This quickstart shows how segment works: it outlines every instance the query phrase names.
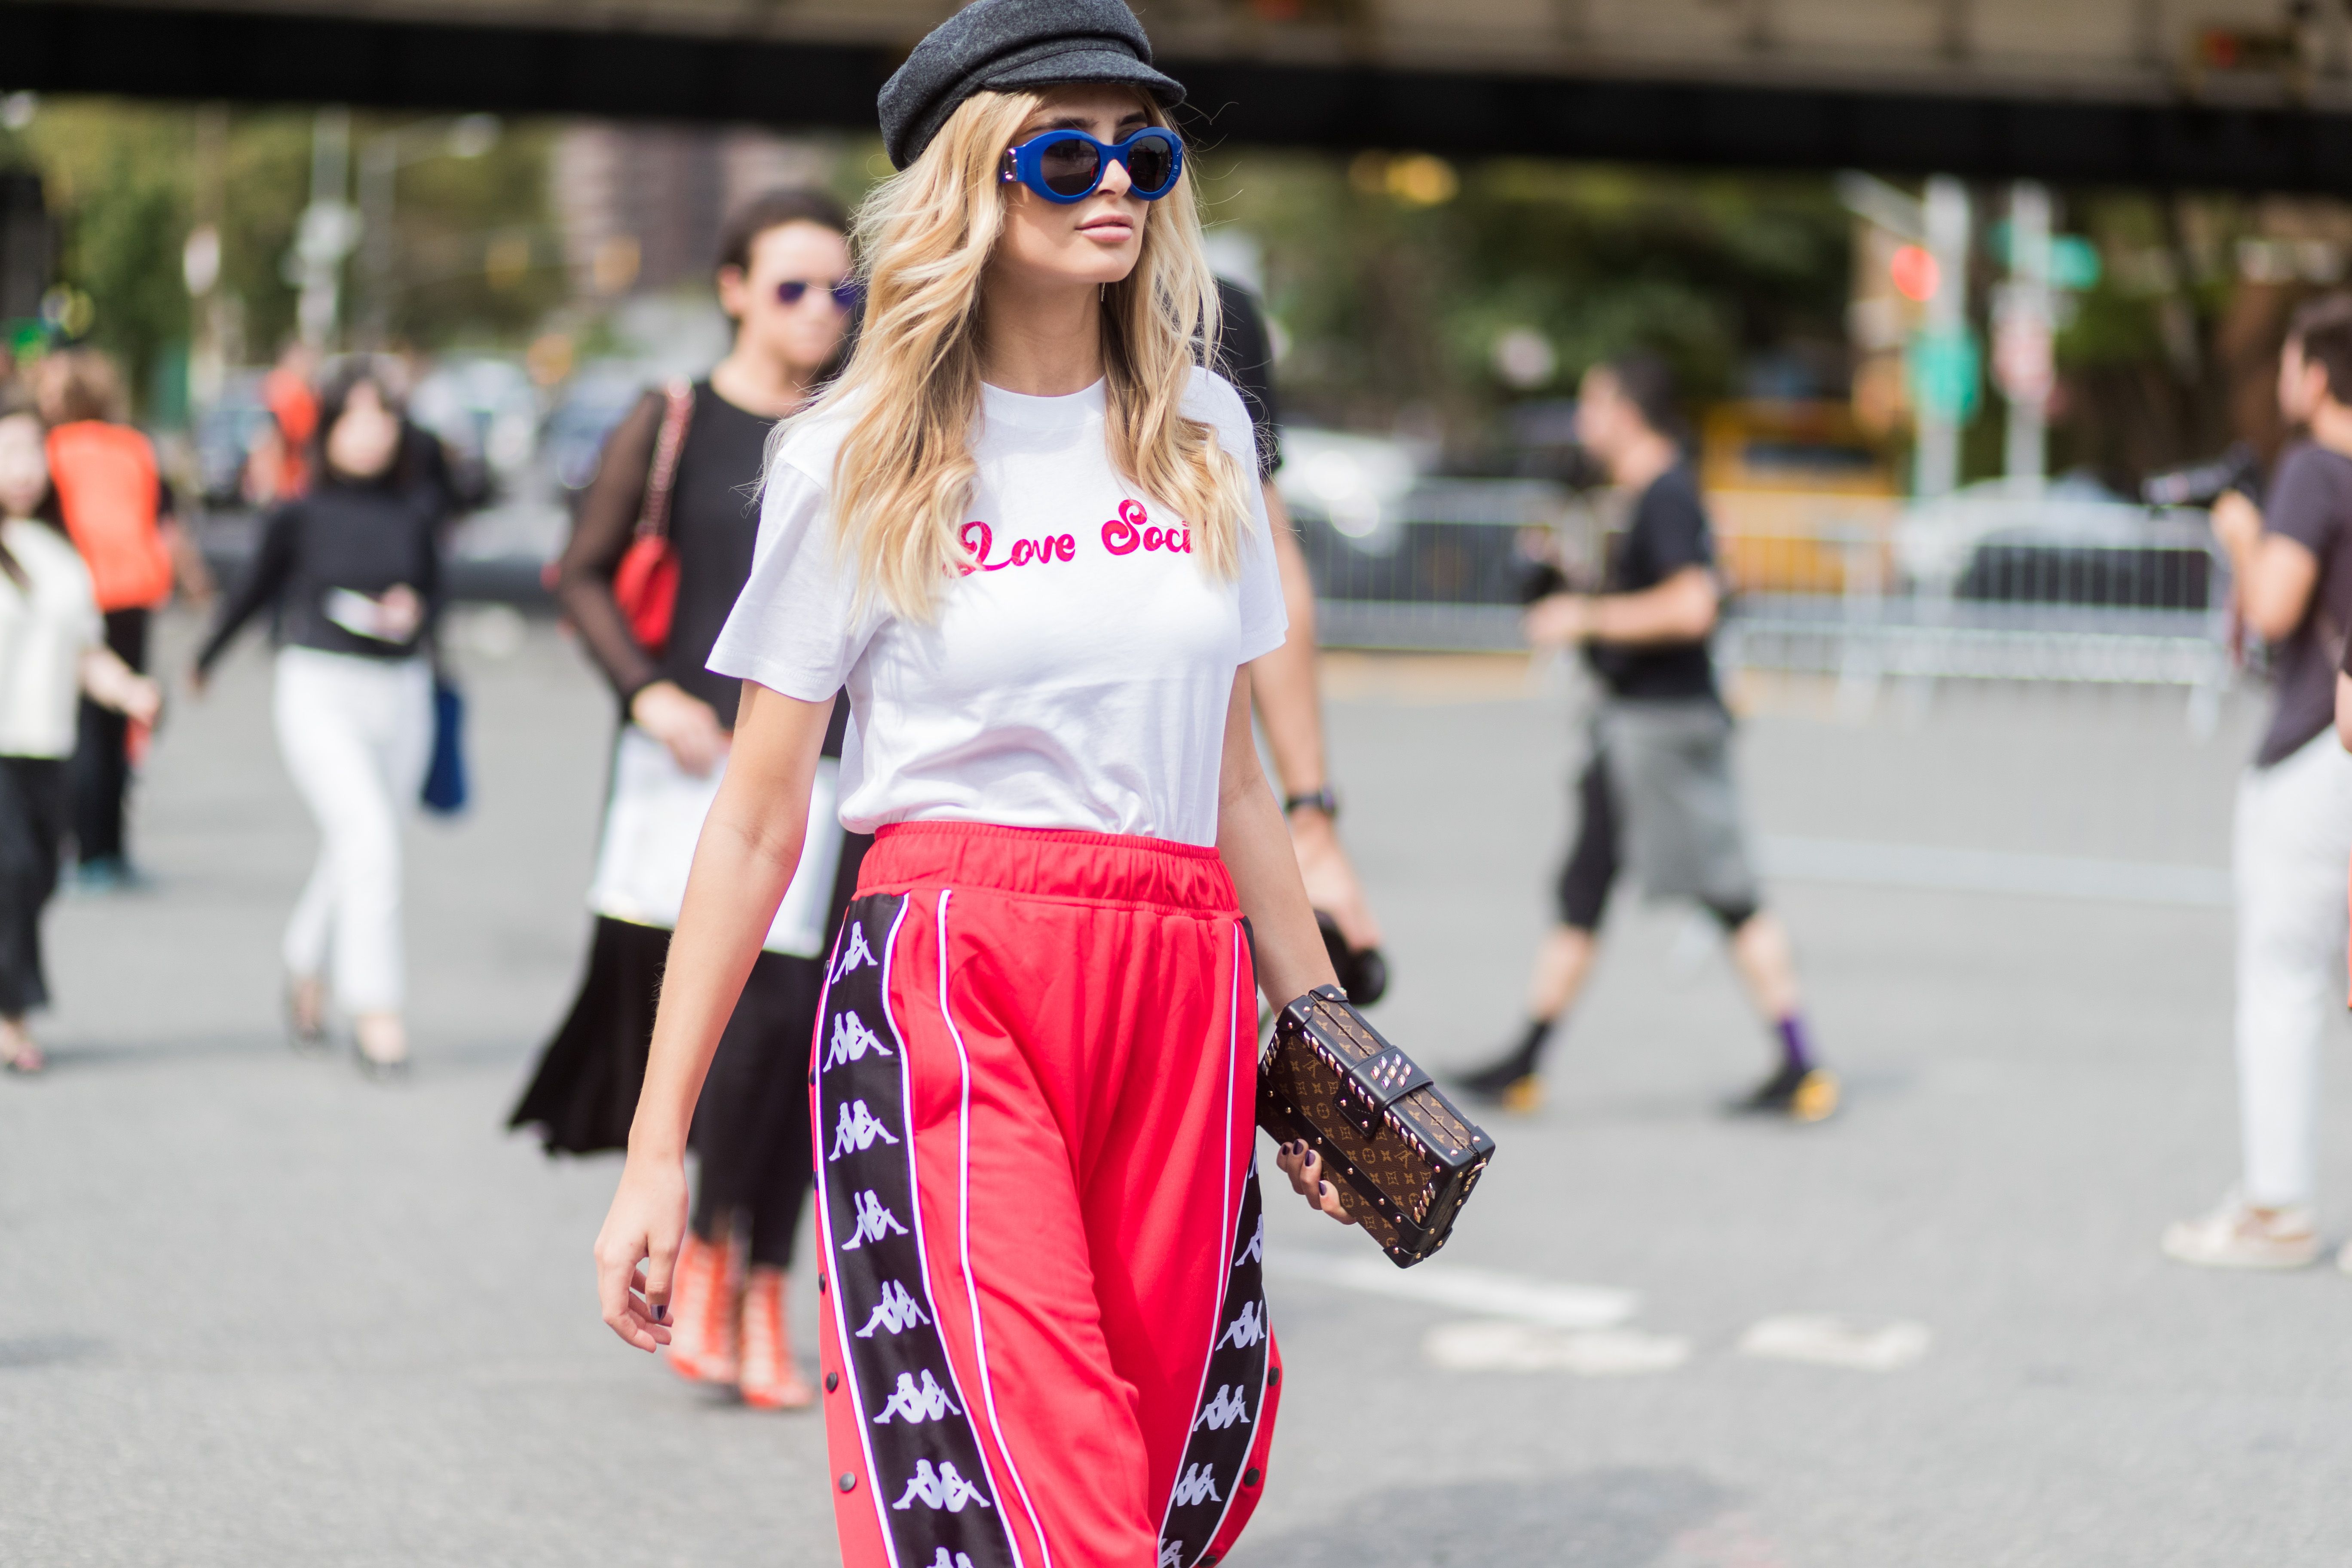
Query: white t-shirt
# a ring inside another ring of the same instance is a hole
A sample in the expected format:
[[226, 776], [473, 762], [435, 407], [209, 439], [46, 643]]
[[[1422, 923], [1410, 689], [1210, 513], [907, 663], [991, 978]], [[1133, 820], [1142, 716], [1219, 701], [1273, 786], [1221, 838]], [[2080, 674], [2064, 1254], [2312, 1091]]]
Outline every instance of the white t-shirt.
[[0, 571], [0, 755], [51, 759], [67, 758], [75, 749], [81, 658], [88, 649], [102, 641], [103, 625], [87, 567], [72, 544], [56, 530], [37, 521], [12, 520], [0, 524], [0, 538], [26, 577], [22, 586]]
[[[1119, 479], [1106, 455], [1103, 385], [1065, 397], [1029, 397], [986, 386], [972, 449], [978, 469], [961, 536], [979, 565], [943, 588], [931, 625], [901, 621], [877, 592], [856, 609], [855, 553], [837, 550], [827, 494], [845, 418], [832, 411], [791, 426], [769, 469], [752, 572], [709, 658], [709, 668], [812, 702], [847, 687], [854, 711], [840, 770], [841, 822], [855, 832], [902, 821], [950, 820], [1132, 835], [1213, 845], [1224, 725], [1236, 667], [1281, 646], [1287, 626], [1266, 518], [1255, 483], [1238, 579], [1214, 577], [1176, 516]], [[1209, 425], [1246, 474], [1255, 474], [1252, 426], [1238, 395], [1223, 379], [1196, 368], [1181, 408]]]

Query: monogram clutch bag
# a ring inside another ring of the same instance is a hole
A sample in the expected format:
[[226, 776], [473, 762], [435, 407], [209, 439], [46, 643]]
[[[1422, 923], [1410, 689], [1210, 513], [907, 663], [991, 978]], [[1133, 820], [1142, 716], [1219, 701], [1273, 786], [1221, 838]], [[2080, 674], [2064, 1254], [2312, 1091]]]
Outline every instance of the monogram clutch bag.
[[1257, 1121], [1277, 1142], [1303, 1140], [1317, 1152], [1327, 1174], [1348, 1187], [1349, 1212], [1401, 1268], [1421, 1261], [1444, 1246], [1457, 1215], [1496, 1150], [1493, 1139], [1460, 1113], [1423, 1070], [1380, 1035], [1337, 987], [1320, 985], [1285, 1006], [1260, 1060]]

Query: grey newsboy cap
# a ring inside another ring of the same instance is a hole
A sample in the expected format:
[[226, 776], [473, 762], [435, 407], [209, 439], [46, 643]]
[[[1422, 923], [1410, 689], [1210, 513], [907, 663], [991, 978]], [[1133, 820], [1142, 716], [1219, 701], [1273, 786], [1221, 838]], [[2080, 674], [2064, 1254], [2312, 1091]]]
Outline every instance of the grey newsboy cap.
[[1185, 98], [1182, 85], [1151, 67], [1151, 47], [1140, 24], [1122, 0], [973, 0], [925, 37], [882, 88], [877, 100], [882, 132], [893, 167], [903, 170], [917, 160], [954, 110], [971, 95], [983, 90], [1016, 90], [1074, 83], [1126, 83], [1146, 89], [1164, 108], [1174, 108]]

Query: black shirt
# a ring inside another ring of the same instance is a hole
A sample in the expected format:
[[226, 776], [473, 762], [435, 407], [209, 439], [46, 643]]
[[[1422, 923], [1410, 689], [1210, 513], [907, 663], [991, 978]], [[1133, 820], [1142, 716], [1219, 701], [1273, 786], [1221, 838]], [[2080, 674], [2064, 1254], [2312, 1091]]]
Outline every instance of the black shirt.
[[[264, 606], [274, 606], [276, 637], [286, 645], [391, 660], [417, 653], [429, 628], [441, 589], [439, 531], [444, 519], [444, 497], [427, 485], [349, 484], [329, 477], [313, 491], [275, 509], [267, 519], [260, 544], [244, 579], [226, 603], [198, 659], [199, 669], [208, 669], [245, 624]], [[406, 584], [425, 599], [428, 615], [415, 636], [402, 643], [356, 634], [330, 616], [330, 599], [337, 589], [375, 598], [397, 584]]]
[[2284, 760], [2333, 725], [2336, 677], [2352, 626], [2352, 458], [2305, 442], [2291, 448], [2283, 456], [2271, 486], [2263, 520], [2265, 531], [2292, 538], [2311, 551], [2320, 569], [2310, 604], [2295, 631], [2272, 650], [2277, 704], [2254, 761], [2264, 767]]
[[1270, 479], [1281, 463], [1278, 408], [1272, 382], [1272, 356], [1270, 341], [1256, 298], [1244, 287], [1219, 278], [1217, 284], [1221, 303], [1220, 332], [1209, 366], [1235, 386], [1253, 421], [1261, 481]]
[[706, 668], [715, 641], [750, 574], [759, 523], [758, 489], [767, 437], [775, 422], [730, 404], [704, 382], [694, 385], [694, 410], [676, 469], [668, 525], [679, 564], [678, 592], [669, 639], [656, 660], [659, 675], [712, 706], [723, 726], [732, 729], [740, 694], [740, 682]]
[[[1603, 584], [1604, 593], [1630, 593], [1653, 588], [1684, 568], [1714, 565], [1711, 531], [1695, 478], [1686, 463], [1678, 462], [1652, 483], [1636, 500], [1628, 528], [1612, 545]], [[1689, 699], [1717, 695], [1706, 638], [1686, 643], [1632, 645], [1588, 644], [1587, 662], [1614, 697], [1631, 699]]]
[[[733, 729], [742, 683], [708, 669], [710, 652], [750, 574], [758, 532], [759, 492], [766, 440], [776, 421], [736, 406], [703, 381], [693, 385], [693, 409], [673, 478], [667, 528], [678, 564], [678, 586], [668, 640], [657, 654], [640, 647], [618, 612], [610, 585], [645, 505], [651, 460], [667, 401], [661, 391], [651, 391], [610, 435], [562, 561], [559, 597], [592, 655], [604, 669], [624, 706], [647, 683], [667, 679], [710, 706], [723, 728]], [[846, 698], [836, 702], [824, 753], [838, 757], [847, 716]]]

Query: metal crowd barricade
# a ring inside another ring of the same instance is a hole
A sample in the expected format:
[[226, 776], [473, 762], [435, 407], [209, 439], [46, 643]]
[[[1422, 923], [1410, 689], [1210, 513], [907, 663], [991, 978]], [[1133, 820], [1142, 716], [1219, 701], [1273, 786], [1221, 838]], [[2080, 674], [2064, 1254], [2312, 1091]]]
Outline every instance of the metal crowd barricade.
[[[1920, 507], [1873, 496], [1750, 492], [1709, 497], [1728, 595], [1717, 655], [1726, 666], [1836, 677], [1843, 700], [1868, 700], [1883, 681], [1989, 680], [2172, 686], [2187, 692], [2191, 727], [2209, 733], [2232, 678], [2226, 558], [2211, 542], [2205, 512], [1978, 489]], [[1622, 498], [1582, 499], [1542, 480], [1420, 481], [1371, 521], [1351, 517], [1346, 531], [1303, 508], [1298, 518], [1318, 584], [1320, 638], [1327, 647], [1428, 650], [1523, 648], [1518, 609], [1534, 542], [1547, 538], [1573, 577], [1591, 582], [1622, 517]]]

